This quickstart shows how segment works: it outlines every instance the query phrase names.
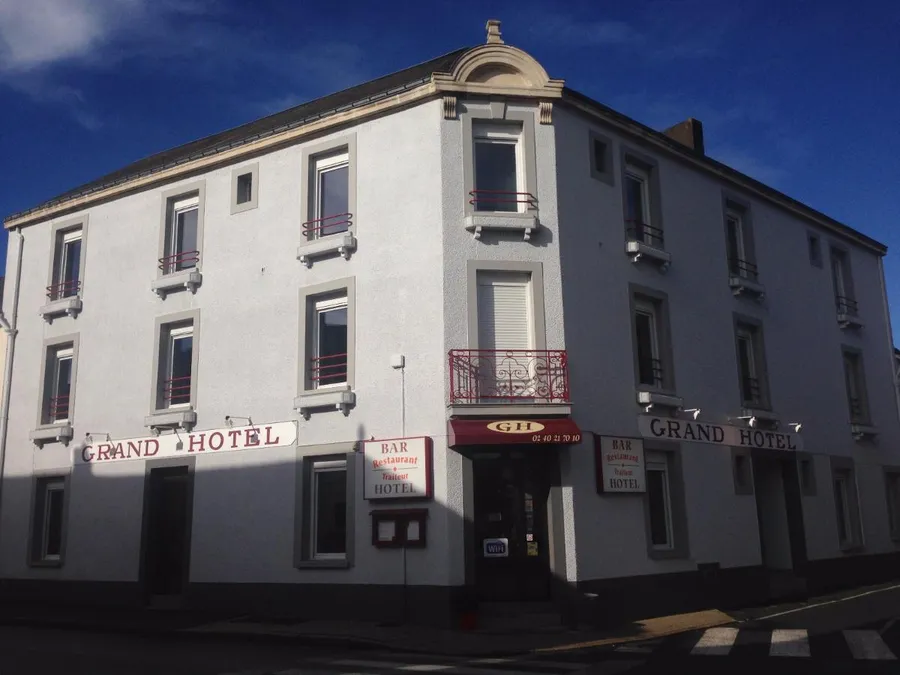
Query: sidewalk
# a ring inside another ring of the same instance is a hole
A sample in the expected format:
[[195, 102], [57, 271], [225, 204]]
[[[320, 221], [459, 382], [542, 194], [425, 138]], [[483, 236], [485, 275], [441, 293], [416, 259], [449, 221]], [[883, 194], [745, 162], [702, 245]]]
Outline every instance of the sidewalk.
[[227, 617], [198, 613], [159, 610], [61, 609], [4, 608], [0, 613], [0, 624], [72, 629], [85, 631], [189, 639], [241, 639], [346, 649], [372, 649], [401, 652], [480, 657], [512, 656], [532, 652], [552, 652], [599, 647], [626, 642], [656, 638], [681, 632], [731, 623], [734, 618], [717, 610], [712, 610], [644, 620], [610, 630], [586, 629], [572, 630], [560, 625], [520, 626], [505, 629], [485, 627], [468, 631], [435, 629], [412, 625], [391, 625], [344, 621], [271, 621], [246, 617]]

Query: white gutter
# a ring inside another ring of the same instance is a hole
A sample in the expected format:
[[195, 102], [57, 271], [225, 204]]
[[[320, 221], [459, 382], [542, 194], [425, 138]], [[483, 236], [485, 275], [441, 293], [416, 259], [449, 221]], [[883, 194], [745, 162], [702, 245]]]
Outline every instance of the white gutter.
[[[0, 511], [2, 511], [2, 490], [5, 478], [5, 454], [6, 450], [10, 402], [10, 395], [17, 328], [17, 315], [21, 274], [23, 245], [24, 237], [20, 227], [14, 230], [16, 235], [15, 252], [14, 256], [15, 264], [12, 281], [11, 308], [9, 321], [0, 309], [0, 325], [7, 334], [6, 359], [4, 366], [2, 397], [0, 403]], [[12, 239], [13, 231], [9, 231]]]

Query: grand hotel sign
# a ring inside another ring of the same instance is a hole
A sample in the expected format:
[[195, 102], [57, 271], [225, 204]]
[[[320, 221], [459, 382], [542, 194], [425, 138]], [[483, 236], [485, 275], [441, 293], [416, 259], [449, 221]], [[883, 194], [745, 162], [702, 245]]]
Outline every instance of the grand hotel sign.
[[756, 448], [789, 451], [798, 451], [803, 449], [802, 437], [798, 434], [694, 421], [641, 415], [638, 419], [639, 432], [644, 438], [660, 440], [706, 443], [734, 447]]

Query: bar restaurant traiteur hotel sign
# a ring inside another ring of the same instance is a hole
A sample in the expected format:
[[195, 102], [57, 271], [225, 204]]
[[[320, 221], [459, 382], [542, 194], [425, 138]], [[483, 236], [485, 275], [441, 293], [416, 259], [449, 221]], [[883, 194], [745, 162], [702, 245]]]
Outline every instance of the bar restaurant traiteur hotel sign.
[[431, 498], [432, 494], [432, 445], [430, 437], [415, 437], [365, 441], [362, 444], [365, 461], [364, 482], [364, 492], [366, 500]]
[[671, 441], [681, 441], [716, 444], [717, 445], [790, 451], [798, 451], [803, 449], [802, 437], [798, 434], [727, 425], [723, 425], [670, 418], [661, 418], [642, 414], [638, 419], [639, 431], [644, 438]]

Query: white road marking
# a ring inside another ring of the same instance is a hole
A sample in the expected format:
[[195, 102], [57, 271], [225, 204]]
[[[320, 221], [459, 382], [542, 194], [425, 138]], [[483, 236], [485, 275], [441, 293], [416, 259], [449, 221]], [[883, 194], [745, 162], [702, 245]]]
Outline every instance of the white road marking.
[[804, 629], [777, 629], [772, 631], [771, 639], [771, 643], [769, 655], [781, 657], [810, 657], [810, 648], [808, 640], [808, 632]]
[[895, 660], [896, 656], [891, 651], [884, 642], [878, 632], [874, 630], [844, 630], [843, 633], [847, 643], [853, 655], [854, 659], [863, 660]]
[[888, 587], [868, 591], [854, 595], [820, 603], [810, 604], [801, 607], [754, 618], [749, 621], [759, 621], [785, 615], [809, 610], [829, 605], [835, 604], [860, 598], [879, 593], [900, 589], [900, 584], [896, 584]]
[[[388, 669], [404, 671], [421, 671], [421, 664], [408, 664], [395, 662], [369, 661], [350, 659], [342, 660], [327, 660], [330, 665], [339, 666]], [[497, 675], [499, 671], [485, 668], [476, 668], [457, 665], [441, 664], [435, 664], [429, 668], [429, 672], [438, 672], [450, 670], [459, 675]], [[503, 669], [504, 675], [534, 675], [535, 672], [507, 670]]]
[[453, 666], [442, 664], [408, 664], [399, 668], [399, 670], [422, 672], [442, 671], [452, 668]]
[[707, 629], [691, 651], [692, 655], [724, 656], [729, 654], [739, 633], [739, 629], [728, 627], [721, 627]]

